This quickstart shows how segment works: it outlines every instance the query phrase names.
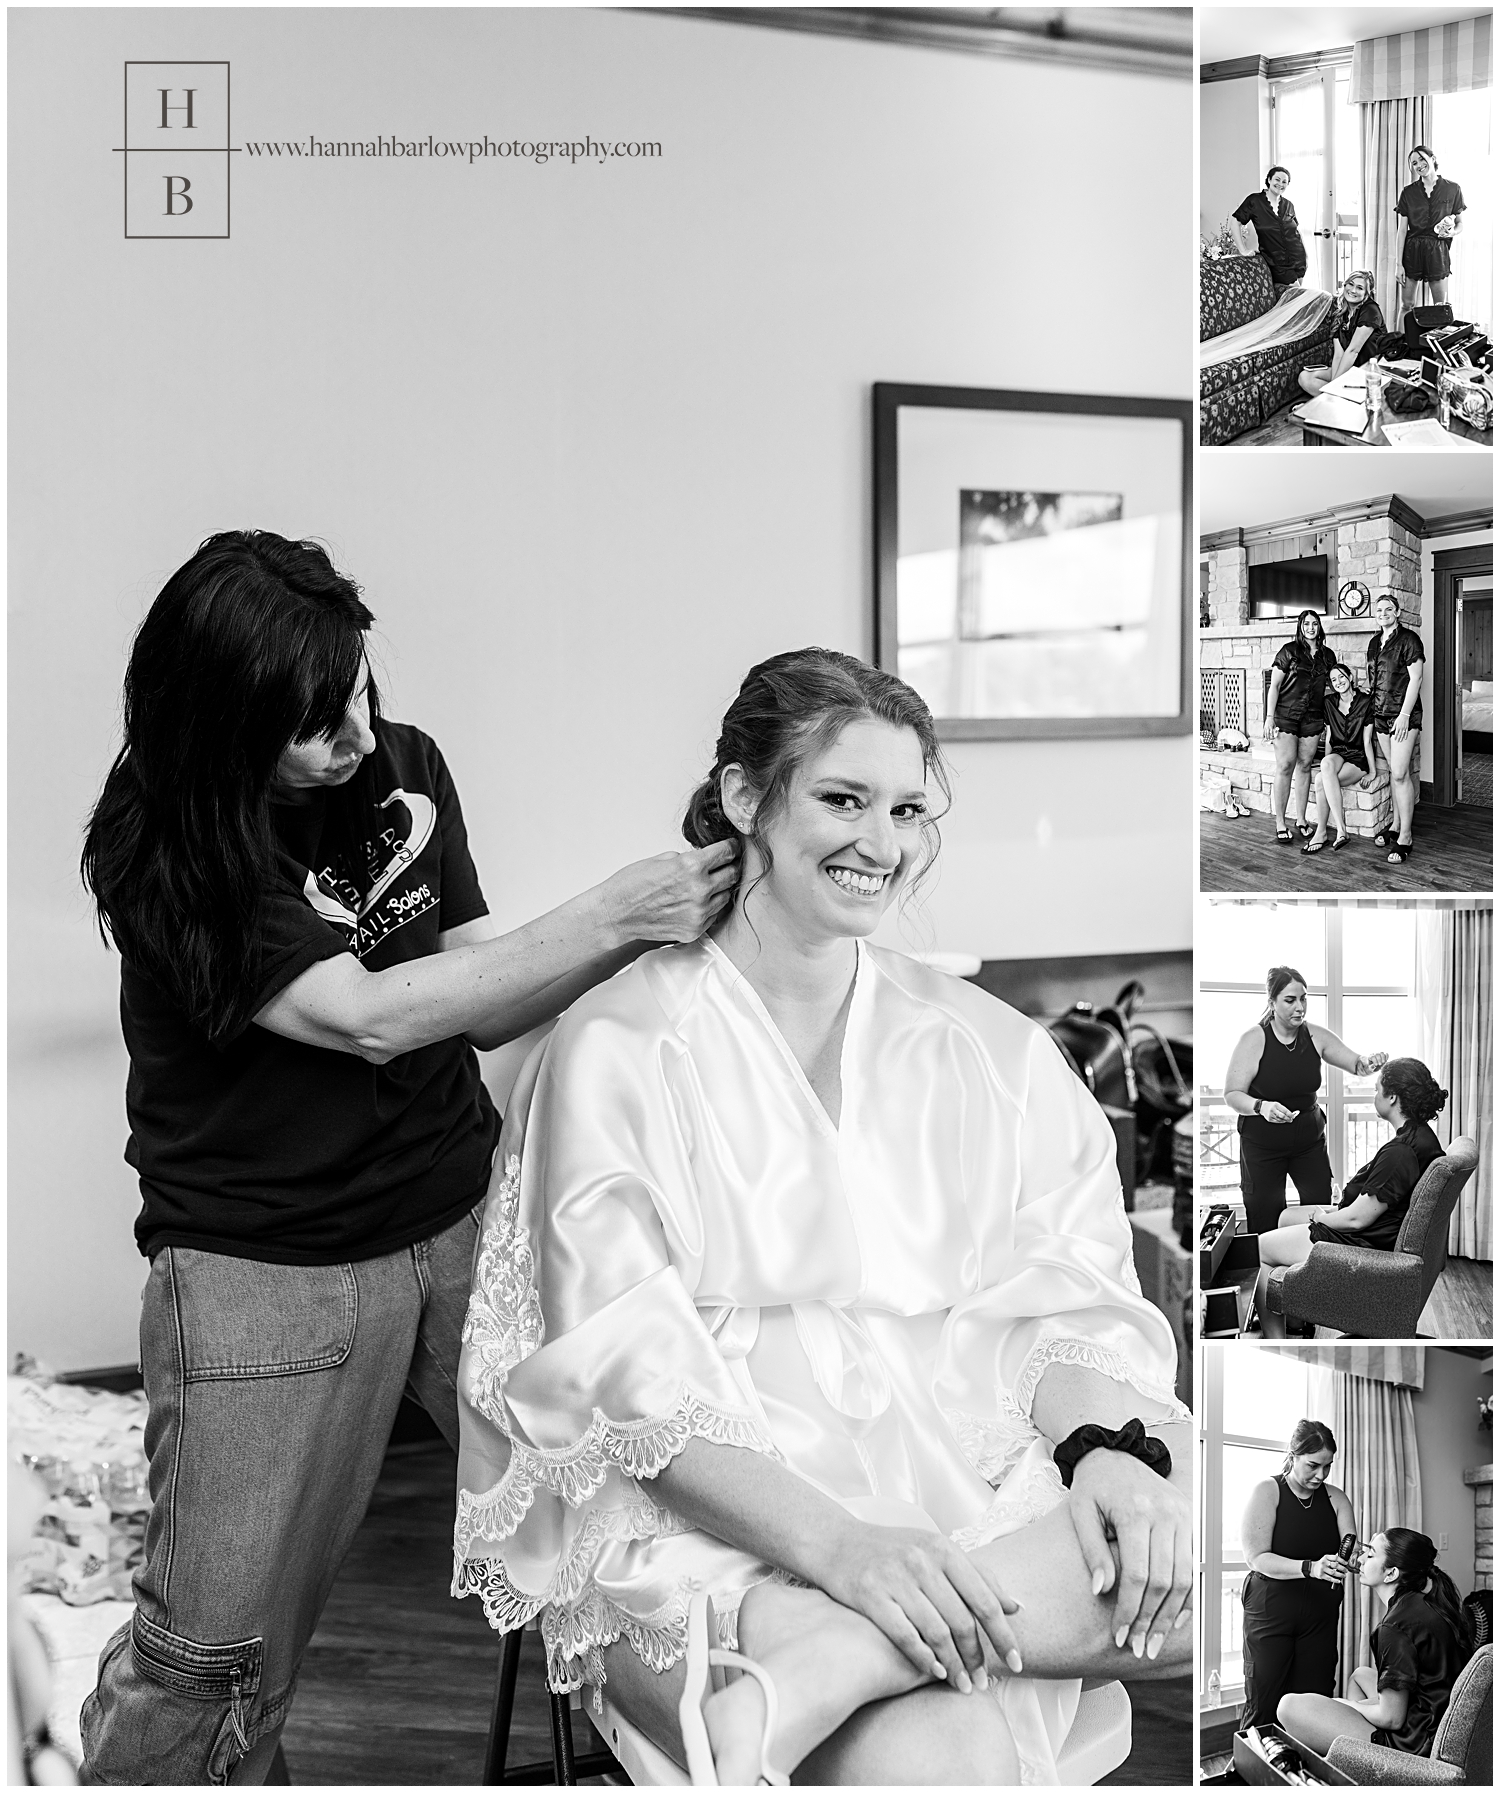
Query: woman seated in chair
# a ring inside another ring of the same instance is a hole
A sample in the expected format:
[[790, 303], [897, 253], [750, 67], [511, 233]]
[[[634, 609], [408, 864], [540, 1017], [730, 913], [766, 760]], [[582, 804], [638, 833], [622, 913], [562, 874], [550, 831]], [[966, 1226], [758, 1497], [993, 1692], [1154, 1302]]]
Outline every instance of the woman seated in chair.
[[1317, 1694], [1295, 1693], [1282, 1697], [1276, 1714], [1283, 1729], [1324, 1757], [1338, 1737], [1348, 1737], [1413, 1755], [1428, 1755], [1457, 1678], [1473, 1650], [1472, 1621], [1461, 1605], [1455, 1583], [1435, 1565], [1436, 1548], [1427, 1534], [1393, 1526], [1366, 1545], [1358, 1570], [1358, 1580], [1373, 1591], [1381, 1620], [1369, 1639], [1375, 1666], [1355, 1669], [1344, 1701]]
[[[571, 1009], [520, 1077], [506, 1119], [480, 1245], [460, 1376], [461, 1452], [454, 1592], [477, 1592], [501, 1631], [540, 1615], [554, 1688], [603, 1685], [620, 1713], [702, 1782], [813, 1781], [1054, 1781], [1083, 1678], [1181, 1674], [1191, 1658], [1190, 1434], [1173, 1393], [1176, 1353], [1168, 1324], [1139, 1294], [1108, 1122], [1043, 1030], [977, 988], [865, 940], [929, 867], [938, 845], [932, 799], [948, 789], [931, 714], [909, 686], [848, 656], [807, 648], [753, 668], [725, 718], [714, 765], [683, 822], [689, 841], [739, 840], [743, 874], [732, 908], [705, 939], [651, 953]], [[707, 1659], [722, 1643], [753, 1671], [715, 1687]]]
[[1445, 1150], [1428, 1124], [1449, 1099], [1424, 1064], [1413, 1058], [1394, 1058], [1384, 1064], [1371, 1099], [1377, 1114], [1397, 1131], [1347, 1183], [1337, 1204], [1284, 1210], [1275, 1231], [1262, 1234], [1258, 1243], [1262, 1267], [1255, 1296], [1264, 1337], [1285, 1337], [1283, 1320], [1270, 1312], [1267, 1295], [1271, 1269], [1303, 1263], [1319, 1241], [1386, 1251], [1393, 1251], [1420, 1175]]
[[1350, 369], [1362, 366], [1375, 355], [1386, 332], [1384, 317], [1374, 297], [1375, 281], [1373, 273], [1367, 270], [1359, 270], [1350, 274], [1342, 284], [1333, 316], [1334, 341], [1330, 364], [1305, 366], [1297, 377], [1303, 392], [1314, 396]]

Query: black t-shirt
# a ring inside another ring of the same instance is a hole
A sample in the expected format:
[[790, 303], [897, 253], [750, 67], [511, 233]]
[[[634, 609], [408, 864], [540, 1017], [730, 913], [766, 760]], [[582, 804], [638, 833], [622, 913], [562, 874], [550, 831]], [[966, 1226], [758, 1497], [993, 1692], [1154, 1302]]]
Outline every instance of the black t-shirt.
[[1454, 1627], [1425, 1595], [1406, 1590], [1393, 1598], [1380, 1625], [1372, 1634], [1371, 1646], [1378, 1672], [1377, 1690], [1406, 1689], [1409, 1696], [1406, 1718], [1398, 1729], [1376, 1731], [1375, 1740], [1407, 1753], [1427, 1756], [1466, 1657]]
[[1346, 1209], [1361, 1194], [1367, 1194], [1385, 1205], [1381, 1215], [1358, 1235], [1338, 1234], [1339, 1239], [1393, 1251], [1410, 1203], [1410, 1199], [1423, 1172], [1444, 1150], [1427, 1123], [1408, 1122], [1346, 1184], [1339, 1206]]
[[[1367, 661], [1374, 719], [1377, 729], [1388, 733], [1400, 714], [1409, 686], [1408, 667], [1426, 659], [1420, 635], [1398, 622], [1388, 643], [1384, 641], [1382, 632], [1377, 631], [1367, 643]], [[1408, 725], [1412, 730], [1422, 727], [1422, 703], [1419, 695], [1413, 705]]]
[[[135, 1233], [144, 1254], [172, 1244], [283, 1264], [324, 1264], [381, 1256], [444, 1230], [482, 1197], [499, 1124], [472, 1050], [461, 1037], [441, 1041], [376, 1065], [348, 1053], [297, 1043], [251, 1023], [224, 1044], [212, 1044], [128, 961], [122, 965], [122, 1021], [131, 1063], [127, 1085], [128, 1161], [139, 1173], [143, 1202]], [[343, 870], [327, 862], [323, 839], [329, 796], [320, 790], [306, 806], [276, 805], [272, 811], [283, 851], [261, 910], [262, 957], [256, 1011], [321, 960], [354, 950], [367, 970], [379, 971], [438, 951], [438, 934], [489, 913], [471, 859], [457, 793], [435, 742], [414, 727], [381, 720], [370, 764], [376, 803], [367, 820], [369, 894], [362, 900]]]
[[1361, 305], [1341, 317], [1335, 327], [1335, 335], [1341, 348], [1346, 348], [1358, 330], [1368, 328], [1371, 333], [1365, 340], [1355, 358], [1355, 367], [1362, 366], [1374, 356], [1385, 333], [1385, 323], [1381, 309], [1373, 298], [1367, 298]]
[[1394, 211], [1407, 219], [1409, 233], [1414, 234], [1433, 234], [1436, 225], [1445, 217], [1460, 215], [1467, 207], [1458, 183], [1439, 175], [1436, 179], [1430, 196], [1420, 179], [1401, 189]]
[[1275, 720], [1278, 725], [1295, 726], [1307, 714], [1321, 719], [1329, 671], [1337, 662], [1333, 652], [1324, 645], [1316, 650], [1306, 650], [1295, 640], [1284, 645], [1273, 659], [1273, 667], [1282, 671], [1283, 678], [1277, 694]]
[[1371, 700], [1368, 694], [1356, 691], [1352, 694], [1348, 712], [1342, 710], [1337, 694], [1330, 690], [1324, 699], [1324, 714], [1330, 733], [1330, 749], [1344, 759], [1368, 771], [1363, 738], [1365, 725], [1370, 722]]
[[1256, 228], [1259, 252], [1268, 264], [1276, 284], [1289, 284], [1301, 278], [1307, 267], [1306, 250], [1299, 231], [1296, 213], [1292, 203], [1283, 196], [1278, 210], [1272, 207], [1263, 189], [1247, 196], [1233, 214], [1240, 224], [1253, 223]]

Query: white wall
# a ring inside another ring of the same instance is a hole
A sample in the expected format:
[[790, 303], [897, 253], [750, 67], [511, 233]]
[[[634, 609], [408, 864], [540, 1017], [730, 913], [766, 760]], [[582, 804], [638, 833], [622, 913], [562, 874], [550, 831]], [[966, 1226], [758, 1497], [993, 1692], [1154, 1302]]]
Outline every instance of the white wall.
[[1461, 1596], [1474, 1588], [1474, 1490], [1462, 1483], [1462, 1471], [1491, 1461], [1492, 1439], [1478, 1429], [1478, 1395], [1490, 1393], [1491, 1379], [1480, 1360], [1433, 1348], [1426, 1350], [1424, 1387], [1413, 1400], [1419, 1455], [1422, 1467], [1422, 1530], [1439, 1543], [1441, 1533], [1448, 1533], [1447, 1548], [1440, 1553], [1439, 1564], [1457, 1583]]
[[1223, 223], [1247, 195], [1259, 190], [1270, 161], [1270, 123], [1269, 84], [1264, 78], [1254, 75], [1202, 84], [1198, 88], [1200, 119], [1200, 232], [1210, 237], [1216, 236]]
[[[635, 857], [674, 845], [682, 801], [706, 764], [721, 712], [752, 661], [810, 641], [868, 654], [871, 628], [869, 384], [881, 380], [1191, 396], [1190, 84], [669, 18], [591, 11], [35, 11], [11, 19], [12, 229], [11, 686], [11, 1344], [74, 1367], [134, 1357], [134, 1180], [126, 1169], [115, 966], [91, 935], [75, 874], [80, 824], [111, 755], [127, 641], [159, 583], [212, 530], [246, 524], [323, 537], [363, 586], [382, 626], [392, 711], [436, 733], [454, 769], [491, 907], [513, 925]], [[926, 922], [934, 945], [996, 957], [1177, 948], [1190, 944], [1191, 740], [956, 746], [956, 804]], [[123, 241], [115, 159], [124, 60], [230, 58], [236, 139], [475, 135], [660, 139], [660, 161], [444, 164], [236, 159], [230, 242]], [[1184, 227], [1138, 230], [1139, 168], [1151, 168], [1152, 215]], [[58, 93], [90, 127], [57, 129]]]

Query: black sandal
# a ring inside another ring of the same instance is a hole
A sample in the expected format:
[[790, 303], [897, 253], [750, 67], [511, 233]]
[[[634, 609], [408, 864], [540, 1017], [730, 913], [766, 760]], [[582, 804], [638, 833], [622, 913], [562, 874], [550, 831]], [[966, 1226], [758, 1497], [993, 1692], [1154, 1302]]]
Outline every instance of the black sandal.
[[1401, 843], [1398, 839], [1390, 842], [1386, 862], [1392, 865], [1403, 864], [1411, 854], [1414, 843]]
[[1387, 827], [1379, 830], [1372, 836], [1373, 844], [1380, 848], [1388, 847], [1397, 843], [1398, 835], [1398, 830]]
[[1292, 844], [1295, 839], [1293, 832], [1285, 828], [1278, 828], [1275, 834], [1276, 844]]
[[1296, 825], [1294, 830], [1304, 841], [1310, 840], [1316, 832], [1316, 826], [1304, 822]]
[[1301, 853], [1305, 856], [1312, 856], [1320, 853], [1330, 846], [1330, 842], [1326, 838], [1321, 842], [1313, 840], [1302, 846]]
[[1337, 851], [1347, 846], [1349, 842], [1348, 831], [1337, 833], [1332, 843], [1332, 850]]

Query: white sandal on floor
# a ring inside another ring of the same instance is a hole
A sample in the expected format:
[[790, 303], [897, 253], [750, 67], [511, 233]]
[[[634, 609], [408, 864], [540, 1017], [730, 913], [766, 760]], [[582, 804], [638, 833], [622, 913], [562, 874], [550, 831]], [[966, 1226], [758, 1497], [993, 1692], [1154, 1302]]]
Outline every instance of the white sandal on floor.
[[689, 1775], [693, 1785], [719, 1786], [713, 1755], [703, 1715], [704, 1701], [726, 1685], [725, 1669], [752, 1675], [760, 1686], [767, 1706], [762, 1730], [760, 1778], [770, 1785], [789, 1785], [788, 1777], [771, 1768], [767, 1751], [778, 1721], [778, 1699], [772, 1678], [762, 1666], [740, 1653], [716, 1648], [717, 1626], [709, 1594], [700, 1591], [693, 1596], [689, 1609], [685, 1688], [679, 1704], [679, 1719]]

